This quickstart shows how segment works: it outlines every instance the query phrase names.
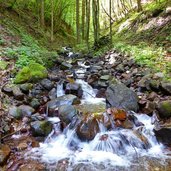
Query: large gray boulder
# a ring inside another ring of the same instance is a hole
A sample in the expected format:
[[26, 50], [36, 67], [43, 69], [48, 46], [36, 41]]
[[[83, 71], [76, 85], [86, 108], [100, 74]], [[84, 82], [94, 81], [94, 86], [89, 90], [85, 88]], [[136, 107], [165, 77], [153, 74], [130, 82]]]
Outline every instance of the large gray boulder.
[[59, 107], [58, 112], [60, 120], [66, 124], [68, 124], [72, 121], [73, 117], [77, 115], [77, 111], [74, 106], [70, 105], [63, 105]]
[[46, 106], [47, 106], [48, 112], [48, 114], [49, 116], [53, 116], [57, 115], [57, 110], [60, 106], [65, 105], [69, 105], [76, 104], [80, 102], [77, 96], [70, 94], [62, 96], [61, 96], [48, 102]]
[[139, 107], [138, 106], [138, 97], [136, 93], [132, 90], [128, 88], [123, 84], [116, 81], [115, 80], [107, 89], [106, 94], [106, 98], [109, 106], [107, 107], [111, 107], [124, 108], [125, 110], [129, 110], [137, 112]]

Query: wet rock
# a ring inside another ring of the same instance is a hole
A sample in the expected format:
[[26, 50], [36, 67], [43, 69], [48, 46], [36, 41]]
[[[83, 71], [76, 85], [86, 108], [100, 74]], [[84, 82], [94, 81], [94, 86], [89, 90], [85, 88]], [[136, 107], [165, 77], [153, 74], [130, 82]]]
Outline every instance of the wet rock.
[[12, 95], [13, 94], [12, 85], [9, 84], [5, 84], [2, 88], [2, 92], [7, 93], [5, 94]]
[[84, 141], [88, 141], [93, 140], [97, 133], [100, 131], [97, 119], [94, 117], [92, 117], [89, 115], [84, 118], [82, 120], [78, 125], [76, 130], [77, 136], [78, 136], [80, 140]]
[[3, 145], [1, 146], [0, 147], [0, 165], [4, 165], [7, 160], [9, 156], [11, 151], [9, 146], [7, 145]]
[[16, 119], [21, 119], [23, 117], [21, 109], [15, 106], [13, 106], [9, 108], [9, 113], [8, 111], [9, 115], [10, 115]]
[[47, 90], [51, 90], [53, 87], [53, 83], [48, 79], [44, 79], [39, 83]]
[[152, 113], [155, 109], [156, 106], [154, 102], [149, 101], [148, 100], [144, 109], [143, 108], [143, 113], [148, 114], [152, 114]]
[[23, 117], [24, 116], [31, 116], [35, 111], [35, 109], [30, 106], [26, 105], [22, 105], [18, 107], [21, 111]]
[[24, 95], [21, 91], [19, 87], [13, 87], [13, 93], [14, 97], [16, 100], [20, 100], [20, 101], [24, 99]]
[[162, 81], [161, 86], [164, 91], [165, 93], [166, 91], [166, 95], [171, 94], [171, 82], [163, 82]]
[[83, 93], [83, 91], [80, 84], [74, 83], [68, 83], [66, 86], [65, 93], [67, 94], [71, 94], [75, 95], [80, 98], [82, 97]]
[[134, 126], [133, 122], [131, 122], [128, 118], [122, 123], [122, 127], [126, 129], [132, 129]]
[[101, 66], [95, 65], [93, 67], [92, 65], [91, 71], [98, 71], [103, 69]]
[[47, 136], [52, 130], [53, 126], [51, 122], [47, 121], [34, 121], [36, 122], [31, 122], [30, 126], [31, 124], [31, 129], [33, 136]]
[[114, 108], [109, 108], [107, 109], [107, 113], [111, 115], [112, 116], [114, 120], [118, 120], [122, 121], [126, 120], [127, 116], [126, 112], [124, 110], [116, 108], [112, 107]]
[[31, 101], [30, 106], [31, 104], [31, 107], [35, 108], [33, 109], [38, 109], [40, 105], [40, 103], [38, 99], [37, 98], [33, 98]]
[[162, 118], [167, 118], [171, 117], [171, 100], [168, 100], [160, 102], [158, 106], [157, 107], [158, 113], [159, 111], [159, 116]]
[[105, 96], [106, 89], [104, 88], [100, 88], [102, 89], [99, 89], [96, 95], [97, 98], [105, 98], [106, 94]]
[[34, 121], [41, 121], [45, 119], [46, 118], [39, 113], [34, 113], [36, 114], [31, 115], [31, 120]]
[[63, 70], [71, 69], [72, 67], [72, 65], [71, 64], [66, 62], [62, 62], [61, 65], [60, 69], [61, 68]]
[[29, 83], [24, 83], [26, 84], [22, 84], [20, 85], [20, 89], [23, 93], [27, 93], [25, 94], [29, 93], [29, 90], [31, 90], [33, 86], [33, 84]]
[[57, 91], [54, 87], [49, 93], [48, 95], [51, 100], [55, 99], [57, 96]]
[[57, 115], [57, 110], [59, 106], [64, 105], [71, 105], [80, 103], [80, 101], [77, 97], [77, 96], [69, 94], [67, 95], [61, 96], [53, 100], [49, 101], [46, 105], [48, 109], [48, 114], [49, 116], [53, 116]]
[[131, 110], [137, 112], [138, 110], [138, 97], [134, 91], [128, 88], [123, 84], [116, 81], [116, 82], [110, 85], [107, 89], [106, 93], [106, 97], [109, 107], [111, 106], [113, 107], [122, 108], [127, 110]]
[[107, 88], [108, 84], [109, 83], [103, 80], [99, 80], [98, 83], [98, 87], [101, 88]]
[[68, 125], [71, 121], [72, 121], [73, 117], [77, 115], [77, 111], [74, 106], [70, 105], [63, 105], [59, 107], [58, 112], [59, 117], [61, 121]]
[[109, 75], [104, 75], [100, 77], [100, 80], [108, 81], [109, 80], [111, 76]]
[[88, 76], [87, 80], [88, 84], [92, 85], [94, 83], [98, 81], [99, 77], [97, 74], [93, 74], [89, 76]]
[[171, 145], [171, 124], [170, 122], [166, 124], [164, 124], [156, 125], [154, 129], [155, 137], [156, 135], [157, 140], [165, 144], [166, 145]]

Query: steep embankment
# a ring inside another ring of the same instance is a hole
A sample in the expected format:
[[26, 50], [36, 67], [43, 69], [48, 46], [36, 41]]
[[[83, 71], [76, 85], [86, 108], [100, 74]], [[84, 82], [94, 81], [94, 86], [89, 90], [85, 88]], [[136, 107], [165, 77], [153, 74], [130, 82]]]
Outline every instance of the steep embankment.
[[160, 4], [155, 2], [147, 4], [143, 7], [143, 11], [139, 13], [135, 11], [132, 12], [123, 19], [113, 24], [113, 47], [124, 54], [131, 56], [140, 64], [145, 65], [153, 69], [163, 73], [167, 75], [169, 80], [171, 69], [171, 2], [166, 0], [162, 0]]

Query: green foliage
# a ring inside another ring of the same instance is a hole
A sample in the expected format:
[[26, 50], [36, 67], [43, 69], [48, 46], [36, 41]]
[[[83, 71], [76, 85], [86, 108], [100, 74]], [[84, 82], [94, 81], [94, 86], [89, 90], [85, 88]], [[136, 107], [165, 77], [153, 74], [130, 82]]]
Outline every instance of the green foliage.
[[18, 74], [17, 74], [15, 79], [14, 82], [14, 83], [19, 84], [27, 82], [36, 82], [40, 80], [41, 79], [46, 78], [48, 73], [45, 67], [37, 63], [31, 62], [33, 63], [31, 63], [27, 66], [20, 70]]
[[117, 40], [117, 38], [114, 38], [114, 40], [115, 44], [113, 45], [115, 49], [119, 50], [121, 52], [130, 56], [133, 56], [138, 63], [144, 65], [154, 68], [158, 69], [159, 66], [160, 68], [163, 64], [164, 57], [165, 53], [164, 49], [161, 47], [157, 47], [153, 45], [149, 46], [148, 44], [144, 43], [139, 43], [138, 45], [134, 45], [128, 44], [122, 41]]
[[4, 45], [5, 44], [5, 40], [4, 39], [0, 37], [0, 45]]
[[7, 62], [0, 60], [0, 70], [5, 70], [8, 64]]

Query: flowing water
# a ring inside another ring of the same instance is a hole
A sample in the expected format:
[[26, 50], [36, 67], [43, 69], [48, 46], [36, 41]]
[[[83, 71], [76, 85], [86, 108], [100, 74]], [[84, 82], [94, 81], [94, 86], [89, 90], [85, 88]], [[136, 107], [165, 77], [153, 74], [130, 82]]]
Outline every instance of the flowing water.
[[[61, 132], [60, 127], [60, 122], [59, 118], [50, 118], [48, 119], [54, 123], [54, 129], [50, 135], [47, 138], [45, 142], [41, 144], [39, 148], [35, 148], [26, 156], [30, 156], [33, 158], [49, 164], [49, 167], [58, 161], [65, 160], [69, 163], [68, 170], [75, 170], [74, 167], [81, 163], [84, 167], [88, 165], [94, 168], [94, 170], [101, 170], [103, 167], [103, 170], [109, 170], [113, 168], [112, 170], [123, 170], [134, 166], [136, 169], [142, 165], [144, 170], [148, 170], [148, 166], [146, 162], [147, 158], [157, 159], [157, 163], [164, 162], [167, 157], [164, 153], [164, 146], [156, 141], [153, 130], [154, 126], [151, 123], [151, 117], [144, 114], [139, 114], [131, 113], [144, 125], [138, 126], [134, 125], [133, 129], [116, 129], [107, 130], [103, 124], [99, 122], [100, 131], [95, 137], [92, 141], [87, 142], [83, 142], [77, 137], [76, 133], [77, 123], [71, 130], [70, 125]], [[82, 103], [92, 103], [96, 105], [104, 103], [104, 99], [99, 99], [95, 98], [96, 94], [92, 87], [85, 82], [81, 80], [77, 80], [77, 83], [81, 84], [83, 91], [84, 91]], [[62, 95], [63, 90], [63, 86], [59, 84], [57, 90], [57, 96]], [[161, 161], [160, 159], [164, 159]]]
[[[60, 123], [60, 119], [56, 117], [54, 118], [49, 118], [49, 121], [53, 122], [54, 128], [50, 135], [47, 138], [44, 143], [41, 143], [39, 148], [33, 148], [30, 152], [26, 154], [27, 157], [41, 161], [48, 165], [48, 170], [57, 170], [57, 163], [63, 161], [62, 163], [65, 164], [67, 163], [67, 170], [82, 171], [86, 170], [89, 171], [99, 171], [103, 170], [110, 171], [125, 171], [129, 170], [133, 171], [142, 170], [167, 170], [169, 171], [168, 167], [166, 168], [168, 156], [166, 153], [165, 147], [161, 144], [156, 141], [153, 130], [154, 126], [150, 117], [144, 114], [137, 114], [130, 111], [130, 115], [136, 118], [137, 122], [142, 123], [138, 125], [134, 124], [132, 129], [116, 128], [113, 120], [111, 119], [110, 121], [113, 126], [109, 130], [105, 127], [103, 122], [98, 121], [99, 126], [100, 130], [96, 135], [93, 140], [86, 142], [81, 141], [77, 136], [76, 131], [78, 124], [72, 125], [73, 126], [68, 125], [61, 133]], [[96, 92], [89, 84], [82, 80], [79, 79], [75, 82], [81, 85], [83, 92], [83, 96], [80, 104], [78, 108], [86, 113], [87, 112], [92, 112], [99, 113], [105, 117], [108, 117], [105, 111], [105, 99], [101, 98], [96, 98]], [[57, 85], [57, 97], [64, 95], [63, 83]]]

